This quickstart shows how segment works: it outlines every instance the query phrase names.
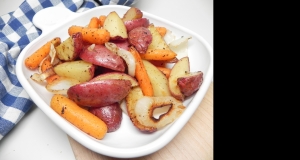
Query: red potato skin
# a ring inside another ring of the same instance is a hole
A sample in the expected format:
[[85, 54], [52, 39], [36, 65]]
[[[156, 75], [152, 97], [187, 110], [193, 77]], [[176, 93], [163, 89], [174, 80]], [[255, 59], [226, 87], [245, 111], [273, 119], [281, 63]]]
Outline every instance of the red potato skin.
[[129, 43], [128, 38], [127, 40], [121, 41], [110, 41], [113, 43], [117, 45], [117, 47], [124, 49], [128, 51], [131, 44]]
[[124, 24], [127, 30], [127, 32], [129, 32], [133, 29], [139, 27], [146, 27], [146, 29], [149, 25], [149, 19], [145, 18], [137, 18], [139, 19], [135, 19], [129, 20], [124, 22]]
[[177, 84], [179, 87], [182, 94], [186, 97], [190, 96], [191, 95], [199, 89], [202, 84], [203, 80], [203, 72], [198, 71], [200, 72], [199, 75], [197, 75], [186, 77], [179, 77], [177, 80]]
[[105, 80], [91, 81], [78, 84], [73, 86], [68, 89], [67, 94], [69, 98], [79, 105], [89, 107], [99, 107], [106, 106], [119, 101], [126, 97], [129, 92], [131, 88], [131, 83], [129, 80], [113, 79], [107, 79]]
[[81, 53], [79, 56], [81, 59], [87, 62], [89, 62], [95, 65], [107, 68], [115, 71], [124, 72], [126, 67], [126, 66], [123, 59], [121, 57], [107, 49], [104, 45], [95, 45], [94, 49], [93, 50], [89, 50], [88, 46], [85, 46], [85, 48]]
[[152, 35], [149, 29], [144, 27], [138, 27], [136, 28], [135, 28], [129, 32], [128, 37], [129, 43], [134, 46], [139, 53], [146, 53], [148, 47], [152, 41]]
[[122, 109], [120, 108], [120, 104], [117, 102], [106, 106], [100, 107], [91, 107], [89, 108], [89, 112], [90, 112], [99, 118], [106, 123], [107, 127], [108, 127], [108, 131], [106, 132], [113, 132], [119, 129], [121, 125], [122, 119]]
[[110, 41], [127, 41], [128, 38], [124, 38], [120, 36], [116, 36], [114, 37], [110, 37]]
[[83, 40], [83, 38], [81, 32], [76, 32], [78, 33], [74, 33], [72, 36], [73, 41], [74, 45], [74, 54], [75, 54], [73, 59], [71, 60], [74, 60], [78, 58], [84, 47]]

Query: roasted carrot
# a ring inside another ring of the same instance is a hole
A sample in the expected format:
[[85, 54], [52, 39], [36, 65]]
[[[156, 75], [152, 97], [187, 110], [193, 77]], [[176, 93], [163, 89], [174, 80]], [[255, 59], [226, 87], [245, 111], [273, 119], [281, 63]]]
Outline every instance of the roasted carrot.
[[42, 60], [49, 54], [50, 50], [50, 47], [52, 43], [55, 47], [57, 46], [61, 43], [61, 39], [58, 37], [57, 37], [49, 41], [41, 47], [28, 57], [25, 60], [25, 66], [30, 69], [33, 70], [38, 68]]
[[89, 25], [88, 23], [88, 28], [99, 28], [99, 19], [96, 17], [92, 17], [90, 20]]
[[171, 70], [170, 68], [164, 67], [158, 67], [157, 65], [157, 67], [162, 73], [166, 75], [167, 78], [169, 78]]
[[164, 37], [167, 31], [168, 30], [164, 27], [156, 27], [156, 29], [162, 37]]
[[79, 26], [72, 25], [74, 26], [69, 27], [68, 32], [68, 33], [70, 36], [74, 34], [74, 33], [81, 32], [83, 37], [83, 41], [88, 42], [94, 44], [104, 44], [104, 43], [109, 41], [110, 37], [110, 33], [105, 29], [99, 28], [91, 28]]
[[52, 75], [46, 78], [47, 83], [51, 83], [55, 80], [59, 78], [60, 76], [56, 74], [55, 74], [53, 75]]
[[170, 60], [174, 59], [177, 55], [176, 53], [171, 50], [157, 49], [149, 49], [151, 50], [147, 50], [147, 52], [143, 54], [140, 54], [141, 58], [147, 60]]
[[84, 132], [93, 137], [97, 139], [101, 139], [106, 135], [107, 131], [107, 126], [104, 121], [103, 121], [99, 118], [93, 114], [77, 105], [77, 104], [68, 98], [62, 95], [58, 94], [54, 94], [52, 98], [50, 103], [50, 107], [57, 113], [71, 123]]
[[134, 47], [130, 47], [129, 50], [133, 55], [136, 61], [136, 65], [135, 76], [144, 95], [147, 96], [153, 96], [153, 88], [146, 70], [139, 53], [137, 51]]
[[103, 27], [104, 22], [106, 18], [106, 16], [105, 15], [101, 15], [99, 18], [99, 26], [102, 27]]

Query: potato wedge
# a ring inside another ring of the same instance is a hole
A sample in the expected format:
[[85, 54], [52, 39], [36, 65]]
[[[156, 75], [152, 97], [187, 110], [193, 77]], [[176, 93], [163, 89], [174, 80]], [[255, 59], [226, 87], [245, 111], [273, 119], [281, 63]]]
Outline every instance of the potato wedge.
[[113, 103], [121, 101], [122, 99], [126, 97], [129, 92], [131, 88], [131, 83], [129, 80], [115, 79], [104, 79], [102, 80], [94, 81], [81, 83], [73, 86], [69, 88], [67, 93], [69, 98], [79, 105], [83, 106], [92, 107], [100, 107], [109, 105]]
[[79, 32], [74, 34], [68, 38], [55, 48], [56, 50], [57, 55], [60, 60], [67, 61], [72, 61], [79, 57], [79, 55], [83, 48], [82, 34]]
[[79, 61], [75, 61], [65, 62], [57, 65], [53, 68], [55, 73], [60, 76], [65, 77], [76, 79], [80, 81], [81, 82], [86, 82], [90, 80], [94, 77], [95, 67], [92, 63], [86, 62], [82, 60], [77, 60]]
[[110, 33], [110, 39], [113, 40], [125, 40], [129, 37], [128, 36], [125, 24], [124, 23], [117, 13], [118, 12], [112, 11], [107, 16], [104, 22], [103, 27], [105, 29]]
[[107, 129], [108, 134], [109, 132], [113, 132], [119, 129], [121, 125], [122, 119], [122, 111], [118, 102], [114, 103], [113, 104], [101, 107], [89, 107], [89, 112], [90, 112], [99, 118], [103, 121], [104, 121], [107, 126], [108, 130]]
[[168, 45], [165, 41], [164, 39], [157, 30], [155, 26], [153, 25], [155, 24], [150, 24], [148, 27], [148, 28], [150, 31], [152, 35], [152, 41], [148, 48], [149, 50], [162, 49], [166, 50], [170, 50], [169, 46]]
[[151, 63], [149, 61], [143, 60], [143, 63], [145, 67], [151, 82], [153, 89], [153, 96], [157, 97], [162, 96], [171, 96], [171, 94], [169, 90], [168, 80], [164, 74], [155, 66]]
[[125, 66], [126, 66], [122, 58], [116, 54], [112, 52], [103, 45], [96, 45], [93, 47], [88, 47], [85, 49], [83, 51], [80, 55], [80, 58], [83, 60], [87, 62], [89, 62], [95, 65], [107, 68], [115, 71], [124, 72], [125, 70]]
[[177, 79], [184, 76], [190, 72], [189, 59], [188, 57], [183, 57], [185, 58], [181, 58], [177, 63], [175, 63], [171, 70], [171, 72], [168, 80], [169, 86], [170, 91], [173, 97], [181, 101], [183, 101], [185, 97], [182, 92], [181, 92], [177, 82]]
[[131, 7], [131, 8], [127, 10], [125, 14], [124, 14], [122, 18], [123, 22], [130, 20], [141, 18], [143, 17], [143, 14], [141, 10], [137, 8], [133, 7]]

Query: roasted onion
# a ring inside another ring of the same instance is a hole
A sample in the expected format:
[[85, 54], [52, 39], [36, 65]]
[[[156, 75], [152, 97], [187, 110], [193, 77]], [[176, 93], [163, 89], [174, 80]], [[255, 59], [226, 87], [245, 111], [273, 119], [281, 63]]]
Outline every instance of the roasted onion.
[[[176, 120], [183, 112], [185, 110], [185, 106], [183, 105], [181, 101], [176, 100], [175, 98], [171, 96], [155, 97], [144, 96], [137, 101], [135, 109], [136, 117], [139, 122], [143, 125], [150, 127], [154, 127], [158, 129], [160, 129]], [[160, 115], [158, 119], [157, 119], [153, 117], [153, 113], [156, 108], [159, 108], [167, 105], [171, 105], [171, 106], [167, 113]]]

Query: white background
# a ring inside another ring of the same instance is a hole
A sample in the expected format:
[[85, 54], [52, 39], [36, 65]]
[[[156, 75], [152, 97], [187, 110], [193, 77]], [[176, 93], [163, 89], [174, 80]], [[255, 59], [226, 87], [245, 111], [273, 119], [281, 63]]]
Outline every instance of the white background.
[[[34, 105], [30, 112], [26, 114], [13, 130], [0, 141], [0, 160], [56, 160], [75, 160], [75, 158], [70, 145], [66, 134], [61, 130], [44, 115], [45, 114]], [[134, 5], [142, 10], [169, 20], [193, 31], [202, 36], [211, 46], [213, 49], [213, 0], [142, 0]], [[0, 0], [0, 16], [14, 10], [24, 1], [22, 0]]]

